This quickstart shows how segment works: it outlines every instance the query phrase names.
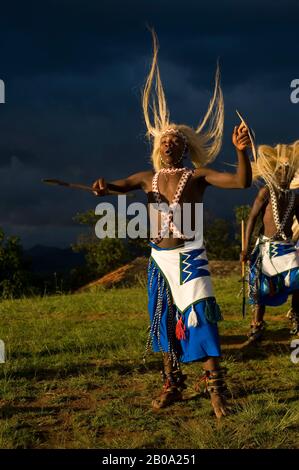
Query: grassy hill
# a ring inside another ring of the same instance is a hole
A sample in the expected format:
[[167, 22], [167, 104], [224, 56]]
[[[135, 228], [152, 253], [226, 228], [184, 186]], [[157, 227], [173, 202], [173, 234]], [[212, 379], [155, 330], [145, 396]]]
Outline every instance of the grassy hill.
[[186, 365], [183, 369], [188, 375], [188, 386], [182, 402], [155, 413], [151, 409], [151, 399], [161, 391], [159, 355], [150, 355], [145, 366], [142, 362], [148, 323], [146, 290], [142, 287], [104, 290], [72, 295], [5, 301], [0, 304], [0, 338], [6, 342], [7, 362], [0, 365], [0, 448], [299, 448], [299, 387], [298, 382], [299, 364], [293, 364], [290, 359], [290, 341], [285, 313], [288, 307], [270, 309], [267, 316], [268, 328], [265, 340], [258, 347], [242, 348], [250, 319], [241, 320], [241, 299], [237, 297], [240, 285], [236, 276], [215, 279], [216, 294], [225, 319], [220, 325], [225, 365], [229, 369], [228, 384], [231, 394], [232, 414], [218, 423], [213, 416], [208, 398], [195, 392], [193, 387], [201, 371], [201, 364]]

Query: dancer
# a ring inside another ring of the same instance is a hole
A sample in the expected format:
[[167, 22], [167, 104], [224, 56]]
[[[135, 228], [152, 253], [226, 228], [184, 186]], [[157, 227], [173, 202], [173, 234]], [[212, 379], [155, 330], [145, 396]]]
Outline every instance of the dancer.
[[[265, 328], [264, 316], [266, 306], [279, 306], [286, 302], [288, 295], [292, 293], [292, 307], [287, 316], [292, 324], [290, 333], [294, 335], [299, 334], [299, 255], [293, 238], [294, 216], [299, 217], [299, 200], [296, 194], [295, 174], [299, 167], [299, 140], [290, 145], [280, 144], [273, 147], [266, 145], [259, 146], [257, 163], [252, 163], [254, 180], [262, 179], [266, 183], [260, 190], [255, 200], [247, 222], [244, 250], [241, 254], [241, 260], [245, 261], [249, 260], [249, 302], [253, 307], [253, 318], [248, 336], [250, 343], [261, 339]], [[259, 216], [262, 218], [262, 226], [253, 251], [250, 255], [250, 239]]]
[[[148, 268], [148, 282], [149, 310], [151, 326], [146, 351], [152, 346], [154, 351], [163, 353], [164, 371], [164, 384], [162, 392], [152, 403], [154, 409], [160, 409], [182, 399], [185, 378], [180, 369], [180, 362], [203, 361], [205, 370], [203, 378], [209, 391], [213, 408], [217, 417], [221, 417], [228, 412], [225, 397], [225, 370], [220, 367], [219, 359], [221, 355], [217, 324], [221, 317], [220, 310], [215, 300], [204, 243], [200, 239], [186, 235], [175, 223], [175, 210], [184, 203], [190, 203], [192, 220], [196, 218], [195, 203], [201, 203], [206, 188], [211, 185], [223, 188], [245, 188], [251, 185], [251, 166], [245, 148], [251, 144], [245, 125], [235, 127], [232, 138], [236, 149], [238, 160], [236, 173], [220, 173], [205, 166], [215, 159], [221, 148], [224, 116], [224, 107], [218, 67], [216, 75], [215, 89], [206, 114], [199, 125], [195, 130], [184, 124], [174, 124], [170, 120], [157, 62], [158, 47], [156, 37], [153, 32], [154, 51], [152, 65], [143, 92], [143, 111], [149, 137], [153, 145], [151, 157], [154, 171], [141, 172], [113, 182], [123, 192], [139, 189], [143, 189], [147, 194], [149, 203], [159, 205], [158, 231], [151, 241], [151, 255]], [[105, 180], [101, 178], [92, 185], [97, 195], [109, 194]], [[193, 169], [183, 166], [183, 160], [189, 154]], [[168, 203], [168, 211], [162, 211], [161, 202]], [[151, 120], [150, 109], [154, 115]]]

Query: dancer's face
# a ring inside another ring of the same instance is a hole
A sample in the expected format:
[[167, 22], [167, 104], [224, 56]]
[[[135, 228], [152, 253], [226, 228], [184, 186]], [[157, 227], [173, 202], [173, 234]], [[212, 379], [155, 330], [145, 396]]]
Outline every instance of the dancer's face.
[[285, 188], [289, 186], [290, 182], [293, 177], [293, 173], [294, 172], [290, 173], [290, 167], [289, 160], [286, 158], [281, 158], [279, 161], [278, 166], [276, 170], [277, 179], [280, 186]]
[[183, 153], [185, 147], [184, 140], [179, 135], [173, 134], [166, 134], [162, 136], [160, 143], [160, 153], [164, 161], [169, 165], [179, 160]]

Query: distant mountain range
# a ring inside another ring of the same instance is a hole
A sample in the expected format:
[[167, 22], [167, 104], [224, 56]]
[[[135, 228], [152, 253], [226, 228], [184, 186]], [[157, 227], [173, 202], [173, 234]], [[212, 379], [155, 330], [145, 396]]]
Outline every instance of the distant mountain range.
[[27, 250], [24, 250], [24, 254], [25, 258], [31, 261], [31, 269], [33, 272], [46, 274], [49, 273], [60, 273], [69, 271], [74, 268], [83, 264], [84, 262], [84, 255], [81, 253], [74, 253], [71, 248], [59, 248], [40, 245], [36, 245]]

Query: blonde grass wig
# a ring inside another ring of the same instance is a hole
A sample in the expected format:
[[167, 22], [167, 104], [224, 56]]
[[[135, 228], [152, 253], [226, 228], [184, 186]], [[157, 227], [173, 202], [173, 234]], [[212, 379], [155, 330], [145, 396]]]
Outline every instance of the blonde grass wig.
[[[282, 162], [289, 162], [288, 177], [289, 185], [291, 189], [299, 189], [299, 140], [298, 140], [291, 144], [279, 144], [273, 147], [266, 145], [259, 145], [257, 153], [258, 155], [257, 162], [251, 162], [252, 167], [253, 179], [257, 182], [263, 180], [267, 182], [268, 180], [274, 187], [280, 186], [276, 171]], [[299, 241], [299, 225], [296, 216], [294, 216], [292, 228], [293, 236], [293, 241]]]
[[164, 132], [170, 129], [179, 131], [185, 136], [188, 149], [192, 163], [196, 167], [204, 166], [213, 161], [221, 150], [223, 132], [224, 118], [224, 105], [223, 96], [220, 84], [220, 71], [217, 63], [214, 93], [204, 117], [196, 129], [183, 124], [177, 124], [170, 122], [169, 113], [161, 80], [158, 62], [158, 45], [157, 36], [152, 29], [153, 45], [153, 58], [151, 68], [144, 87], [142, 101], [145, 122], [147, 129], [147, 135], [153, 144], [151, 158], [155, 171], [159, 171], [162, 167], [160, 159], [160, 141]]
[[291, 144], [278, 144], [274, 147], [267, 145], [260, 145], [257, 152], [258, 156], [257, 161], [252, 163], [253, 180], [263, 179], [270, 182], [275, 187], [279, 186], [279, 181], [277, 177], [277, 171], [280, 164], [285, 163], [289, 163], [287, 178], [291, 188], [294, 183], [298, 184], [299, 160], [299, 140], [298, 140]]

